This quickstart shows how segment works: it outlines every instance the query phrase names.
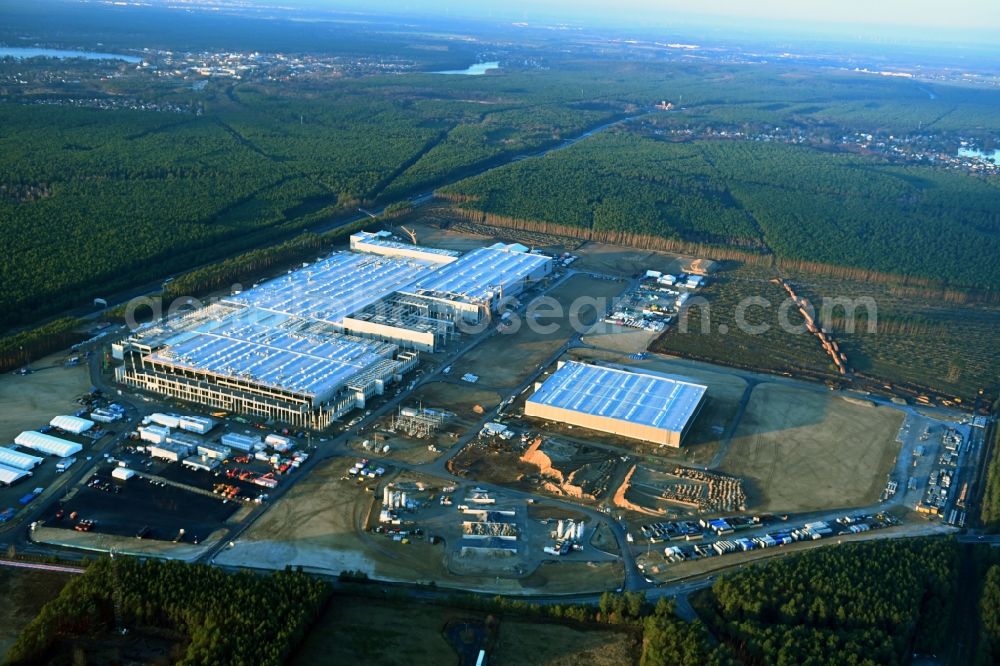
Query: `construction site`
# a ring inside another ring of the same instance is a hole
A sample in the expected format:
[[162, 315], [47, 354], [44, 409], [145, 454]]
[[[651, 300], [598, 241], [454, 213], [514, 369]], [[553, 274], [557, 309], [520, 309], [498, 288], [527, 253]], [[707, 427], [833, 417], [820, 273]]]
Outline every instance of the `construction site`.
[[175, 318], [142, 326], [124, 341], [113, 345], [113, 356], [123, 363], [115, 370], [118, 383], [235, 413], [261, 416], [298, 427], [322, 429], [370, 401], [417, 367], [419, 352], [432, 352], [448, 345], [458, 325], [477, 326], [497, 312], [503, 303], [552, 272], [552, 258], [528, 252], [523, 246], [498, 243], [462, 254], [430, 248], [408, 246], [363, 232], [350, 239], [357, 252], [335, 252], [327, 258]]
[[374, 463], [341, 458], [326, 462], [300, 481], [231, 547], [218, 555], [217, 562], [237, 566], [249, 565], [280, 568], [290, 565], [332, 574], [347, 569], [383, 579], [431, 582], [444, 586], [517, 594], [548, 590], [545, 582], [551, 578], [561, 588], [576, 579], [589, 589], [604, 589], [620, 580], [621, 571], [614, 556], [590, 546], [587, 532], [582, 540], [561, 539], [568, 544], [579, 543], [579, 548], [568, 547], [557, 575], [540, 575], [544, 562], [553, 556], [543, 549], [553, 544], [554, 519], [543, 518], [547, 508], [474, 484], [447, 485], [432, 477], [387, 468], [383, 475], [368, 475]]

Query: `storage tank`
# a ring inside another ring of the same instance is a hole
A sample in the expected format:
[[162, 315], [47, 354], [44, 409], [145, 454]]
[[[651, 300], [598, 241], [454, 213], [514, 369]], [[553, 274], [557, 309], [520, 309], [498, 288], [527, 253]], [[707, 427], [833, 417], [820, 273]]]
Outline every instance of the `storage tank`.
[[557, 523], [556, 532], [556, 539], [562, 539], [564, 534], [564, 526], [565, 528], [564, 520], [560, 519]]

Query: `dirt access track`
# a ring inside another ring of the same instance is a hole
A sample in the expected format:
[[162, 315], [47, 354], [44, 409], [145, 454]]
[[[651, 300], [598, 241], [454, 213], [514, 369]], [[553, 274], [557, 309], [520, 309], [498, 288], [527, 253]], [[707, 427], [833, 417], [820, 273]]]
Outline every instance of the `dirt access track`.
[[772, 383], [763, 383], [754, 388], [744, 414], [720, 470], [742, 477], [746, 480], [750, 505], [757, 511], [793, 512], [868, 505], [876, 502], [900, 445], [894, 440], [904, 419], [903, 411], [894, 408], [847, 400], [838, 396]]

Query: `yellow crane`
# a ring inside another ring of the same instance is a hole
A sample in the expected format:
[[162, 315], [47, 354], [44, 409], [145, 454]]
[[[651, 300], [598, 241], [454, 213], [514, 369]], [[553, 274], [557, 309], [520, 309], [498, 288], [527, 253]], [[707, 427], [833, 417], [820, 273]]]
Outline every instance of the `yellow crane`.
[[404, 226], [399, 227], [410, 239], [413, 244], [416, 245], [418, 244], [416, 232]]

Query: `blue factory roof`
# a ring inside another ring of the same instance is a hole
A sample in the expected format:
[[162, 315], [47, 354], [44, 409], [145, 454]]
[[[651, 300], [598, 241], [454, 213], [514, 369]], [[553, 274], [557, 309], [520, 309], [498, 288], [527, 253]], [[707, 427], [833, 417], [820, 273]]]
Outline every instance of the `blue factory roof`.
[[521, 251], [511, 246], [495, 245], [470, 251], [451, 263], [447, 264], [428, 274], [421, 275], [410, 288], [402, 290], [411, 293], [438, 294], [469, 301], [476, 301], [491, 298], [502, 288], [506, 288], [524, 278], [551, 261], [550, 257]]

